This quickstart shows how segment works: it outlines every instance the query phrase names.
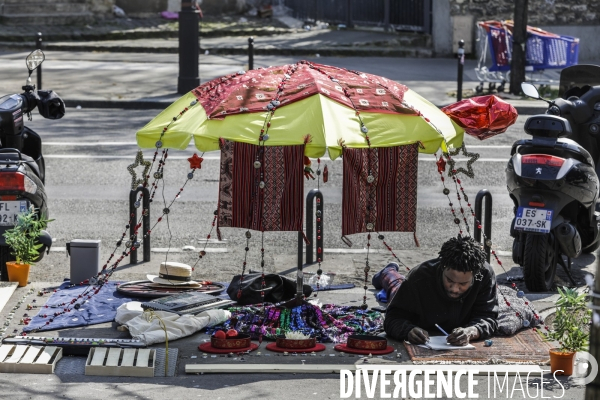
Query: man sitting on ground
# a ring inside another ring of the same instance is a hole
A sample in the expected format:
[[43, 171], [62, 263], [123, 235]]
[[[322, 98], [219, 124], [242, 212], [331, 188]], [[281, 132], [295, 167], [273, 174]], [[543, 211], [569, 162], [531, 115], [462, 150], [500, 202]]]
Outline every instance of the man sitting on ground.
[[384, 324], [385, 331], [391, 337], [398, 340], [407, 340], [414, 344], [423, 344], [429, 340], [429, 332], [436, 334], [440, 333], [435, 324], [450, 333], [446, 342], [455, 345], [467, 345], [471, 340], [486, 338], [494, 334], [497, 327], [498, 308], [495, 273], [485, 259], [485, 254], [480, 245], [471, 238], [459, 236], [452, 238], [443, 244], [438, 258], [427, 261], [412, 269], [403, 280], [397, 269], [397, 264], [391, 264], [373, 278], [373, 283], [381, 285], [382, 278], [387, 284], [392, 283], [397, 293], [387, 293], [392, 299], [387, 308]]

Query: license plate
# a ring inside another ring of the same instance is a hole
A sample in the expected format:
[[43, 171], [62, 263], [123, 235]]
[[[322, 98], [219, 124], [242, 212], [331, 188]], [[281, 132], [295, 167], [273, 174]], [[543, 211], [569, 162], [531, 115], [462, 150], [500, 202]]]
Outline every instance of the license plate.
[[516, 230], [543, 233], [549, 233], [551, 228], [553, 211], [551, 210], [536, 208], [519, 207], [517, 211], [514, 228]]
[[0, 226], [14, 226], [16, 222], [18, 215], [27, 211], [27, 201], [0, 201]]

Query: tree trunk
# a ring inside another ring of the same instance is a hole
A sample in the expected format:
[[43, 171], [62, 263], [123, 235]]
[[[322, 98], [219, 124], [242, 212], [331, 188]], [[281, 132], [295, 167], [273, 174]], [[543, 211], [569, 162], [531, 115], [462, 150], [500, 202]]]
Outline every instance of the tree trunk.
[[525, 81], [525, 47], [527, 35], [527, 16], [528, 0], [515, 0], [514, 23], [512, 57], [510, 79], [510, 93], [517, 95], [521, 93], [521, 83]]

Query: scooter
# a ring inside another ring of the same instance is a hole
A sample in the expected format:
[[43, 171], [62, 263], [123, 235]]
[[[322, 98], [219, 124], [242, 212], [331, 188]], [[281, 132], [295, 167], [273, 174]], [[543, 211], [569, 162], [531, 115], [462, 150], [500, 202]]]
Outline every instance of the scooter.
[[[14, 259], [2, 234], [15, 225], [18, 215], [33, 206], [40, 216], [49, 217], [46, 192], [44, 187], [45, 177], [45, 165], [42, 153], [42, 140], [38, 134], [23, 124], [25, 115], [31, 120], [31, 112], [37, 107], [42, 116], [49, 119], [61, 119], [65, 112], [64, 102], [51, 90], [37, 91], [31, 80], [31, 74], [46, 59], [42, 50], [36, 50], [27, 56], [26, 63], [29, 73], [28, 78], [21, 94], [14, 94], [0, 97], [0, 280], [7, 280], [6, 262]], [[44, 230], [38, 240], [41, 245], [38, 261], [43, 258], [44, 251], [48, 252], [52, 244], [52, 237]]]
[[506, 168], [507, 189], [514, 204], [514, 214], [510, 234], [514, 238], [512, 252], [513, 261], [522, 266], [525, 283], [529, 291], [549, 291], [553, 287], [557, 264], [563, 268], [574, 285], [574, 280], [571, 274], [571, 259], [596, 250], [600, 245], [600, 214], [597, 210], [599, 190], [598, 169], [600, 162], [600, 86], [590, 86], [590, 84], [600, 84], [600, 67], [579, 65], [564, 69], [561, 73], [559, 98], [551, 101], [541, 98], [535, 86], [529, 83], [522, 83], [522, 90], [527, 96], [549, 102], [549, 107], [545, 114], [533, 116], [527, 119], [524, 129], [533, 138], [517, 140], [512, 146], [511, 157]]

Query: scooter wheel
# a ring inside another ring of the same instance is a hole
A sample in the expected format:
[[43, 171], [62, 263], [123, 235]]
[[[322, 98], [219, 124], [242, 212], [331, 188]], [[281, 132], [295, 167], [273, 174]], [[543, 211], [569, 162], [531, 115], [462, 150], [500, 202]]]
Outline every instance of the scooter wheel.
[[557, 250], [554, 244], [554, 239], [552, 235], [541, 235], [527, 234], [526, 237], [523, 261], [523, 270], [525, 283], [528, 290], [535, 292], [550, 291], [553, 285], [556, 272], [557, 262]]

